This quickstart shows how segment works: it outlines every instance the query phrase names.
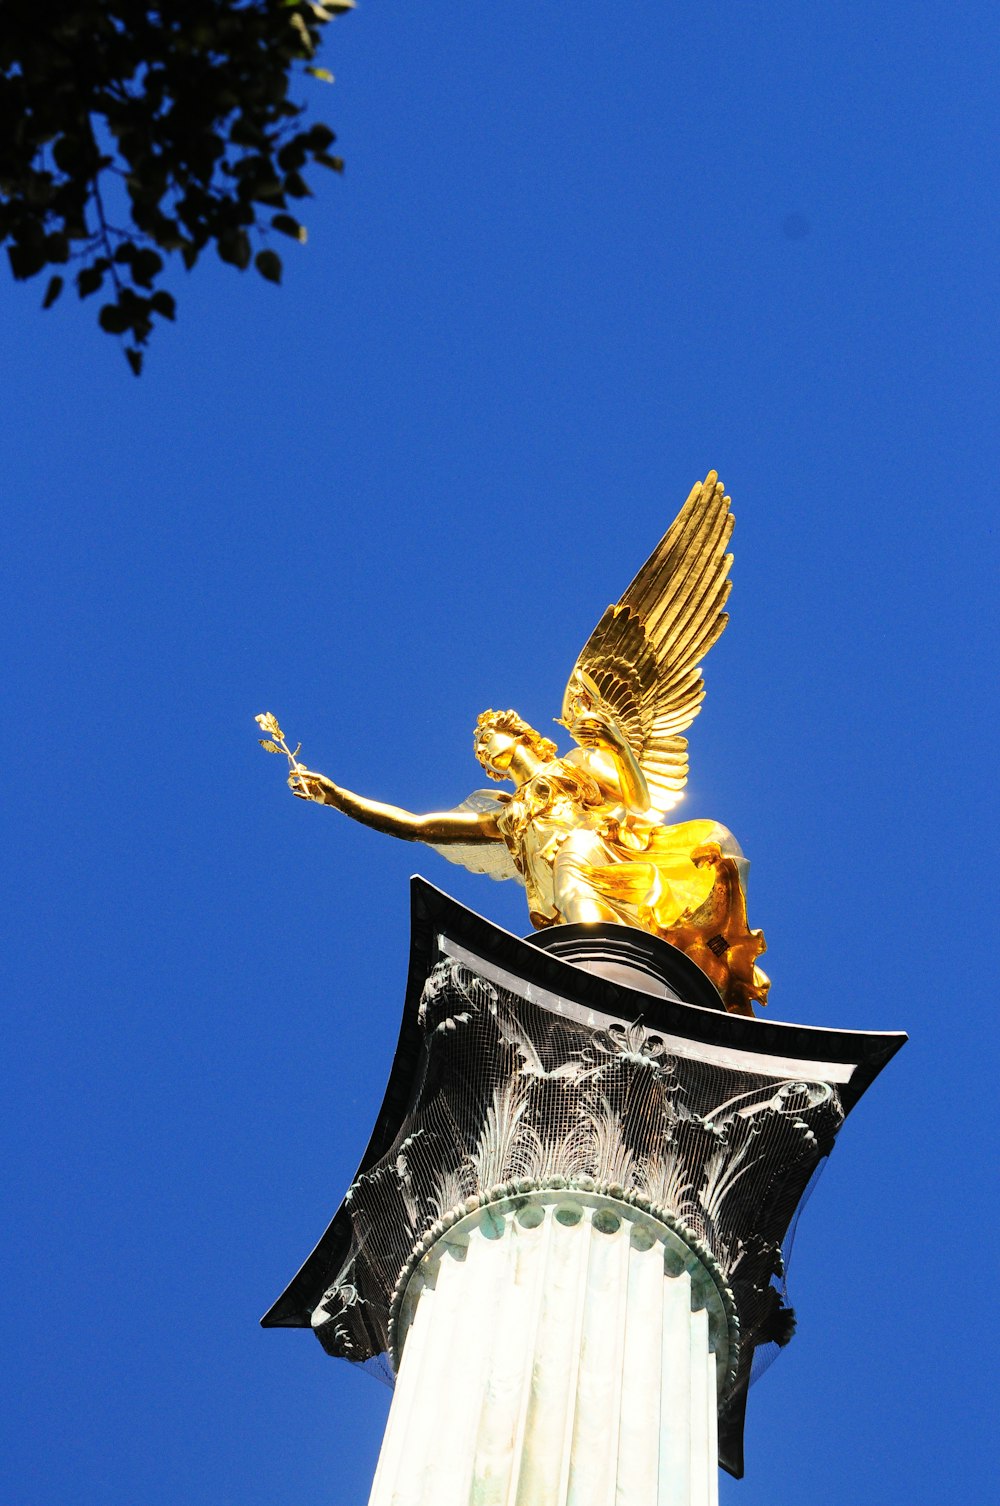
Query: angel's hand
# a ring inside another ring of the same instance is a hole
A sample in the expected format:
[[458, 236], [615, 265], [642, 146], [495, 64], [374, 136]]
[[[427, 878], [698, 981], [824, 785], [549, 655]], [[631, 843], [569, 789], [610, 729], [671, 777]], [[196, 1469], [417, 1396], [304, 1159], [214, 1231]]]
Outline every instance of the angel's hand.
[[566, 726], [574, 738], [582, 747], [607, 748], [618, 748], [621, 743], [621, 731], [611, 719], [588, 712], [577, 716]]
[[337, 803], [330, 797], [337, 792], [337, 787], [324, 776], [300, 766], [292, 770], [288, 777], [288, 785], [294, 795], [299, 798], [320, 803]]
[[602, 720], [589, 712], [583, 711], [566, 724], [566, 729], [582, 748], [599, 748], [607, 744], [607, 728]]

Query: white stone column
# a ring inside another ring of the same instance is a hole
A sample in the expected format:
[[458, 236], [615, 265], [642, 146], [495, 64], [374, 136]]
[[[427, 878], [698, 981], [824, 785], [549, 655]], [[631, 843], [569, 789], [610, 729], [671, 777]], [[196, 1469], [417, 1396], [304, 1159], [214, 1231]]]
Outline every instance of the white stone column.
[[593, 1191], [538, 1189], [449, 1216], [435, 1241], [412, 1261], [400, 1285], [393, 1339], [400, 1359], [395, 1393], [369, 1506], [716, 1506], [718, 1498], [717, 1397], [730, 1372], [735, 1336], [732, 1301], [719, 1273], [665, 1217]]

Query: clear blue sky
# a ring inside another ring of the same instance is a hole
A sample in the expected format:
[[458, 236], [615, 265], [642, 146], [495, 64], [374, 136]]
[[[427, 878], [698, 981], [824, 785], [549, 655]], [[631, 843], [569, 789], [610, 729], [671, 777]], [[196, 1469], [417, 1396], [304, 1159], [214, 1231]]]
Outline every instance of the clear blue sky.
[[328, 30], [333, 89], [314, 88], [349, 164], [309, 208], [310, 246], [288, 246], [282, 290], [218, 265], [178, 278], [180, 321], [159, 331], [139, 382], [84, 305], [38, 312], [41, 287], [3, 285], [7, 862], [5, 1151], [11, 1226], [5, 1284], [6, 1506], [364, 1506], [390, 1394], [368, 1375], [326, 1357], [310, 1335], [255, 1326], [328, 1222], [367, 1142], [395, 1042], [407, 953], [407, 876], [416, 869], [510, 929], [524, 930], [523, 896], [293, 800], [255, 740], [254, 712], [272, 708], [314, 765], [363, 791], [421, 809], [454, 802], [479, 782], [470, 729], [481, 708], [511, 705], [547, 725], [582, 641], [710, 466], [725, 479], [737, 517], [732, 623], [707, 664], [708, 702], [693, 730], [687, 816], [711, 815], [735, 829], [752, 859], [751, 919], [766, 930], [775, 1018], [910, 1032], [913, 1039], [850, 1121], [800, 1227], [790, 1280], [800, 1333], [750, 1397], [745, 1481], [722, 1481], [726, 1506], [987, 1500], [992, 1482], [994, 1347], [995, 850], [993, 722], [997, 379], [995, 5], [984, 3], [673, 3], [497, 5], [370, 0]]

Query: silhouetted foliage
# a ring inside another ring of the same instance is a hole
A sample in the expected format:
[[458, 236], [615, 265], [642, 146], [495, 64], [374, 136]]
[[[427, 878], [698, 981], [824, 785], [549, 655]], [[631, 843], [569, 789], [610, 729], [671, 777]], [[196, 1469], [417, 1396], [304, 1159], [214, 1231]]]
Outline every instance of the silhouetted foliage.
[[311, 64], [323, 26], [333, 15], [353, 8], [354, 0], [172, 0], [147, 5], [136, 0], [59, 0], [45, 7], [6, 0], [0, 13], [0, 232], [15, 278], [28, 279], [50, 271], [42, 307], [52, 307], [70, 277], [82, 298], [104, 291], [98, 319], [104, 331], [125, 338], [125, 355], [137, 376], [155, 317], [173, 320], [176, 300], [158, 284], [169, 257], [180, 257], [189, 269], [210, 244], [226, 262], [243, 271], [252, 264], [270, 282], [281, 282], [281, 259], [266, 243], [271, 230], [303, 243], [307, 231], [288, 207], [311, 194], [303, 170], [315, 164], [341, 172], [342, 160], [330, 152], [335, 136], [326, 124], [303, 125], [304, 105], [288, 98], [295, 77], [306, 72], [332, 83], [331, 74]]

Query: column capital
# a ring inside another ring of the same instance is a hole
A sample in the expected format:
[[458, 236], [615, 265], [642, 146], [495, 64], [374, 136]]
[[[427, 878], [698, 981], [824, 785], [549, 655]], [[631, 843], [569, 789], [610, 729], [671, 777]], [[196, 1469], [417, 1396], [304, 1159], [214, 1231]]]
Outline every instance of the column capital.
[[679, 949], [623, 926], [555, 927], [523, 942], [414, 878], [409, 975], [399, 1040], [384, 1102], [359, 1171], [325, 1235], [263, 1321], [266, 1326], [312, 1326], [329, 1353], [351, 1360], [394, 1364], [402, 1297], [422, 1257], [448, 1230], [488, 1205], [504, 1216], [522, 1198], [563, 1194], [634, 1209], [677, 1236], [732, 1304], [726, 1383], [721, 1387], [720, 1460], [733, 1474], [742, 1474], [743, 1411], [753, 1362], [790, 1339], [795, 1320], [786, 1302], [783, 1246], [806, 1188], [831, 1149], [845, 1117], [906, 1036], [805, 1027], [727, 1014], [704, 974]]

